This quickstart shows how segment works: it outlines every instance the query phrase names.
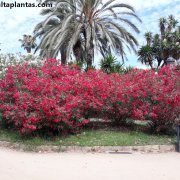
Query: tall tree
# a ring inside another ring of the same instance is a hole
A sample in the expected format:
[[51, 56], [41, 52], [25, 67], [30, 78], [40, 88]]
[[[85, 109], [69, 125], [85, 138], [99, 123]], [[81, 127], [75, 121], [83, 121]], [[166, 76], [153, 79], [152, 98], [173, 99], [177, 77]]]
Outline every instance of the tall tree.
[[[120, 3], [116, 3], [116, 0], [110, 0], [106, 3], [102, 3], [102, 0], [47, 0], [43, 2], [48, 2], [53, 4], [53, 7], [42, 11], [41, 15], [48, 15], [46, 19], [42, 22], [37, 25], [35, 29], [35, 36], [38, 36], [42, 39], [37, 49], [41, 49], [40, 50], [41, 55], [46, 56], [56, 57], [60, 51], [62, 55], [62, 49], [66, 50], [66, 59], [69, 59], [73, 53], [78, 59], [82, 57], [86, 60], [87, 66], [92, 66], [95, 50], [100, 52], [101, 54], [105, 56], [109, 53], [114, 52], [119, 54], [123, 60], [126, 58], [125, 52], [125, 48], [131, 49], [136, 53], [136, 48], [138, 44], [137, 40], [131, 32], [139, 33], [139, 30], [136, 25], [132, 23], [129, 17], [134, 17], [136, 20], [141, 21], [135, 13], [133, 7], [127, 4]], [[129, 28], [125, 28], [127, 24]], [[65, 43], [66, 44], [65, 49], [64, 47]]]
[[152, 43], [153, 39], [152, 32], [146, 32], [148, 33], [144, 33], [146, 34], [144, 35], [146, 39], [147, 44], [149, 47]]
[[161, 36], [162, 41], [164, 38], [164, 33], [165, 35], [167, 21], [166, 18], [160, 18], [159, 21], [159, 25]]
[[173, 29], [176, 28], [176, 27], [178, 23], [178, 22], [173, 15], [169, 15], [168, 19], [168, 23], [167, 32], [172, 32]]
[[154, 55], [155, 55], [152, 48], [150, 47], [152, 46], [147, 45], [146, 46], [142, 46], [139, 51], [139, 53], [138, 51], [139, 56], [138, 60], [143, 64], [149, 65], [153, 70], [153, 65]]

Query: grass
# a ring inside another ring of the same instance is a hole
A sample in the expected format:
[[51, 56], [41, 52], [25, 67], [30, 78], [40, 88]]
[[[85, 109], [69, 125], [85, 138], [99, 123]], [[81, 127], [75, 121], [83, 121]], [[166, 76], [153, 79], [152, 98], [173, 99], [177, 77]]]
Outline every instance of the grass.
[[85, 130], [80, 134], [67, 136], [67, 137], [42, 138], [38, 137], [25, 138], [20, 135], [20, 134], [10, 131], [4, 130], [0, 130], [0, 141], [6, 141], [14, 143], [18, 143], [23, 144], [29, 146], [50, 145], [65, 146], [123, 146], [144, 145], [166, 145], [175, 144], [177, 140], [176, 141], [176, 136], [158, 135], [151, 135], [141, 132], [132, 131], [128, 132], [124, 132], [115, 130], [105, 130], [101, 129], [103, 130]]

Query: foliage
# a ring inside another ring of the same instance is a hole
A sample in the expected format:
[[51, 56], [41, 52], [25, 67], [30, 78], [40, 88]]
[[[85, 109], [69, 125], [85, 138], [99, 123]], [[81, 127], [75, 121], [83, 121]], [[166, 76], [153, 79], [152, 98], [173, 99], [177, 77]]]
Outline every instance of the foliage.
[[128, 66], [124, 68], [124, 74], [128, 73], [134, 69], [136, 69], [132, 66]]
[[115, 67], [117, 71], [118, 69], [118, 65], [115, 57], [111, 55], [106, 56], [105, 58], [101, 59], [100, 64], [100, 66], [101, 70], [102, 70], [108, 74], [112, 73], [115, 69]]
[[125, 74], [132, 70], [134, 68], [130, 66], [128, 67], [124, 67], [123, 64], [122, 64], [118, 62], [117, 61], [115, 56], [112, 56], [111, 54], [105, 57], [106, 58], [101, 59], [100, 63], [100, 67], [102, 71], [107, 73], [108, 74], [114, 73]]
[[152, 46], [147, 45], [146, 46], [142, 46], [140, 49], [138, 53], [139, 57], [138, 60], [141, 61], [142, 65], [143, 63], [148, 64], [153, 70], [153, 64], [152, 60], [155, 55], [155, 54], [152, 48], [150, 47]]
[[132, 118], [137, 119], [145, 120], [149, 120], [149, 124], [154, 132], [165, 132], [176, 123], [175, 119], [179, 116], [180, 110], [180, 91], [179, 80], [180, 72], [177, 71], [176, 68], [172, 69], [168, 67], [164, 67], [166, 68], [161, 69], [158, 74], [157, 74], [152, 71], [143, 71], [138, 73], [134, 76], [132, 76], [132, 81], [137, 81], [138, 83], [134, 85], [133, 92], [133, 100], [131, 104], [132, 108], [133, 108], [132, 113]]
[[27, 53], [31, 53], [31, 50], [35, 48], [37, 46], [35, 40], [35, 38], [30, 35], [25, 35], [27, 34], [23, 35], [23, 39], [19, 39], [19, 40], [22, 44], [22, 48], [23, 46], [24, 48], [27, 52]]
[[7, 70], [9, 66], [15, 66], [19, 64], [27, 63], [31, 66], [34, 67], [32, 66], [36, 67], [40, 67], [43, 61], [41, 58], [30, 54], [28, 55], [23, 55], [20, 53], [14, 54], [10, 53], [8, 54], [0, 54], [0, 76], [3, 76]]
[[0, 112], [3, 116], [3, 122], [9, 126], [18, 130], [23, 133], [42, 132], [56, 132], [63, 133], [76, 132], [80, 127], [89, 122], [89, 117], [100, 117], [104, 119], [110, 119], [119, 124], [124, 124], [128, 118], [143, 120], [148, 120], [154, 132], [162, 132], [171, 127], [176, 123], [176, 119], [180, 112], [180, 94], [179, 81], [180, 71], [167, 67], [160, 70], [158, 74], [150, 70], [142, 70], [134, 69], [125, 74], [121, 74], [113, 73], [109, 75], [100, 71], [91, 69], [86, 72], [81, 71], [78, 66], [60, 66], [58, 61], [51, 59], [38, 68], [26, 64], [9, 67], [5, 76], [0, 82]]
[[152, 69], [161, 67], [165, 65], [168, 58], [172, 57], [177, 60], [180, 58], [180, 30], [178, 26], [178, 21], [173, 17], [175, 16], [170, 15], [167, 19], [165, 18], [160, 18], [159, 23], [160, 34], [155, 34], [154, 36], [152, 32], [147, 32], [145, 35], [146, 41], [146, 45], [145, 45], [141, 47], [140, 48], [138, 52], [139, 60], [140, 61], [145, 64], [149, 65]]
[[[91, 84], [97, 85], [93, 80], [90, 73], [87, 77], [85, 80], [80, 72], [75, 68], [73, 69], [66, 67], [58, 66], [56, 60], [50, 60], [44, 64], [41, 68], [35, 68], [31, 67], [26, 64], [22, 65], [18, 65], [15, 67], [9, 67], [5, 77], [1, 82], [0, 85], [1, 110], [8, 125], [19, 129], [22, 133], [26, 133], [34, 131], [42, 131], [44, 130], [56, 132], [56, 131], [66, 133], [77, 129], [89, 121], [82, 119], [86, 109], [93, 107], [99, 106], [100, 102], [96, 101], [96, 96], [99, 96], [99, 92], [94, 90]], [[89, 75], [92, 78], [88, 78]]]
[[115, 0], [109, 0], [105, 3], [102, 3], [102, 0], [72, 0], [68, 1], [60, 0], [47, 0], [44, 2], [49, 2], [53, 3], [53, 8], [45, 9], [40, 13], [47, 16], [47, 18], [37, 25], [35, 29], [35, 37], [39, 36], [41, 38], [41, 42], [37, 48], [40, 49], [40, 54], [45, 57], [49, 57], [53, 58], [57, 56], [60, 51], [62, 58], [60, 59], [64, 60], [64, 58], [68, 60], [71, 55], [74, 54], [77, 60], [81, 59], [85, 59], [88, 67], [92, 65], [94, 58], [95, 50], [100, 52], [104, 58], [108, 54], [114, 51], [121, 56], [124, 61], [125, 56], [125, 48], [131, 49], [136, 52], [136, 48], [138, 44], [137, 40], [131, 32], [139, 33], [139, 30], [136, 25], [132, 23], [131, 19], [128, 17], [134, 18], [141, 22], [138, 16], [137, 16], [133, 7], [127, 4], [119, 3]]

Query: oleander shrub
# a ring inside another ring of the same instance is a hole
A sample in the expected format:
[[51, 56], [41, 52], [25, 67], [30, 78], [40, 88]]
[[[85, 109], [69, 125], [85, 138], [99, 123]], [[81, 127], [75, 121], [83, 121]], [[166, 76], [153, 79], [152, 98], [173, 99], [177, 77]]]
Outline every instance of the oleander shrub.
[[130, 81], [129, 80], [128, 76], [114, 73], [114, 74], [109, 75], [108, 84], [106, 87], [106, 91], [108, 95], [108, 96], [104, 101], [103, 114], [105, 119], [106, 118], [110, 119], [117, 125], [126, 125], [126, 120], [131, 117], [131, 111], [132, 111], [130, 94], [129, 92], [132, 82]]
[[180, 113], [180, 72], [176, 70], [176, 68], [165, 67], [160, 70], [158, 74], [151, 70], [141, 70], [135, 69], [124, 75], [114, 74], [109, 76], [111, 80], [109, 85], [107, 89], [108, 93], [108, 97], [105, 102], [104, 111], [107, 117], [111, 119], [120, 125], [127, 123], [127, 119], [140, 120], [147, 121], [150, 127], [153, 132], [165, 132], [177, 123], [176, 120]]
[[131, 113], [133, 119], [148, 120], [150, 126], [154, 132], [164, 132], [177, 123], [176, 119], [180, 113], [180, 90], [179, 81], [180, 73], [176, 69], [172, 69], [168, 67], [165, 67], [160, 70], [158, 74], [151, 70], [141, 71], [143, 72], [130, 73], [131, 78], [134, 83], [132, 90], [133, 91], [132, 96], [133, 98], [131, 103], [132, 109], [132, 115]]
[[142, 70], [134, 69], [123, 75], [114, 73], [109, 75], [100, 71], [92, 69], [86, 72], [81, 71], [78, 66], [64, 66], [58, 65], [58, 60], [50, 59], [40, 66], [36, 67], [25, 64], [19, 64], [15, 66], [9, 66], [4, 77], [0, 82], [0, 107], [1, 121], [7, 126], [15, 129], [24, 134], [36, 132], [70, 133], [77, 131], [89, 122], [89, 118], [93, 117], [95, 118], [100, 117], [104, 119], [109, 119], [113, 121], [118, 125], [126, 124], [128, 118], [142, 120], [148, 120], [149, 124], [154, 132], [163, 132], [174, 125], [180, 112], [180, 92], [179, 83], [180, 71], [167, 67], [162, 69], [158, 74], [151, 70]]
[[59, 132], [63, 133], [74, 132], [88, 122], [88, 120], [83, 118], [91, 111], [97, 112], [103, 105], [101, 99], [103, 92], [101, 89], [101, 80], [103, 75], [93, 70], [86, 73], [79, 70], [75, 67], [64, 67], [57, 64], [56, 60], [51, 59], [39, 68], [32, 67], [27, 64], [19, 65], [8, 68], [6, 75], [0, 82], [0, 111], [3, 115], [3, 119], [9, 126], [18, 130], [22, 133], [30, 133], [36, 131], [40, 132], [45, 130], [49, 132]]
[[9, 66], [15, 66], [19, 64], [28, 63], [29, 66], [36, 67], [40, 67], [42, 65], [43, 61], [43, 59], [39, 57], [37, 57], [31, 54], [27, 55], [23, 55], [20, 53], [12, 54], [14, 53], [9, 53], [7, 54], [0, 54], [0, 80], [3, 77], [7, 70]]

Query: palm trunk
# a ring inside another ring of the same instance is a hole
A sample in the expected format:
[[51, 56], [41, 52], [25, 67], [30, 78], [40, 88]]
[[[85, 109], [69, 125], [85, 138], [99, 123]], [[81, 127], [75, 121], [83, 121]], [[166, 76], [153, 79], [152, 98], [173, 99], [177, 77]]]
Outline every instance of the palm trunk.
[[162, 60], [160, 57], [157, 57], [158, 65], [158, 69], [160, 67]]
[[86, 57], [87, 65], [87, 69], [91, 68], [93, 63], [94, 57], [94, 46], [92, 40], [93, 39], [91, 39], [89, 47], [86, 49]]
[[30, 47], [26, 47], [26, 50], [28, 54], [31, 54], [31, 48]]
[[92, 68], [92, 65], [94, 57], [94, 48], [92, 36], [92, 32], [91, 30], [91, 35], [90, 42], [87, 42], [87, 35], [86, 31], [87, 27], [84, 27], [84, 32], [83, 32], [85, 40], [85, 59], [87, 64], [87, 68], [88, 70], [91, 66]]
[[87, 57], [86, 55], [87, 59], [87, 68], [90, 69], [88, 68], [92, 67], [92, 65], [94, 57], [94, 49], [92, 44], [91, 46], [87, 51]]
[[160, 28], [161, 38], [162, 42], [165, 38], [165, 29], [166, 28], [162, 27]]
[[152, 70], [153, 70], [153, 66], [152, 62], [149, 62], [149, 64]]
[[66, 52], [66, 46], [62, 46], [61, 50], [60, 48], [61, 56], [61, 65], [66, 65], [67, 61]]

